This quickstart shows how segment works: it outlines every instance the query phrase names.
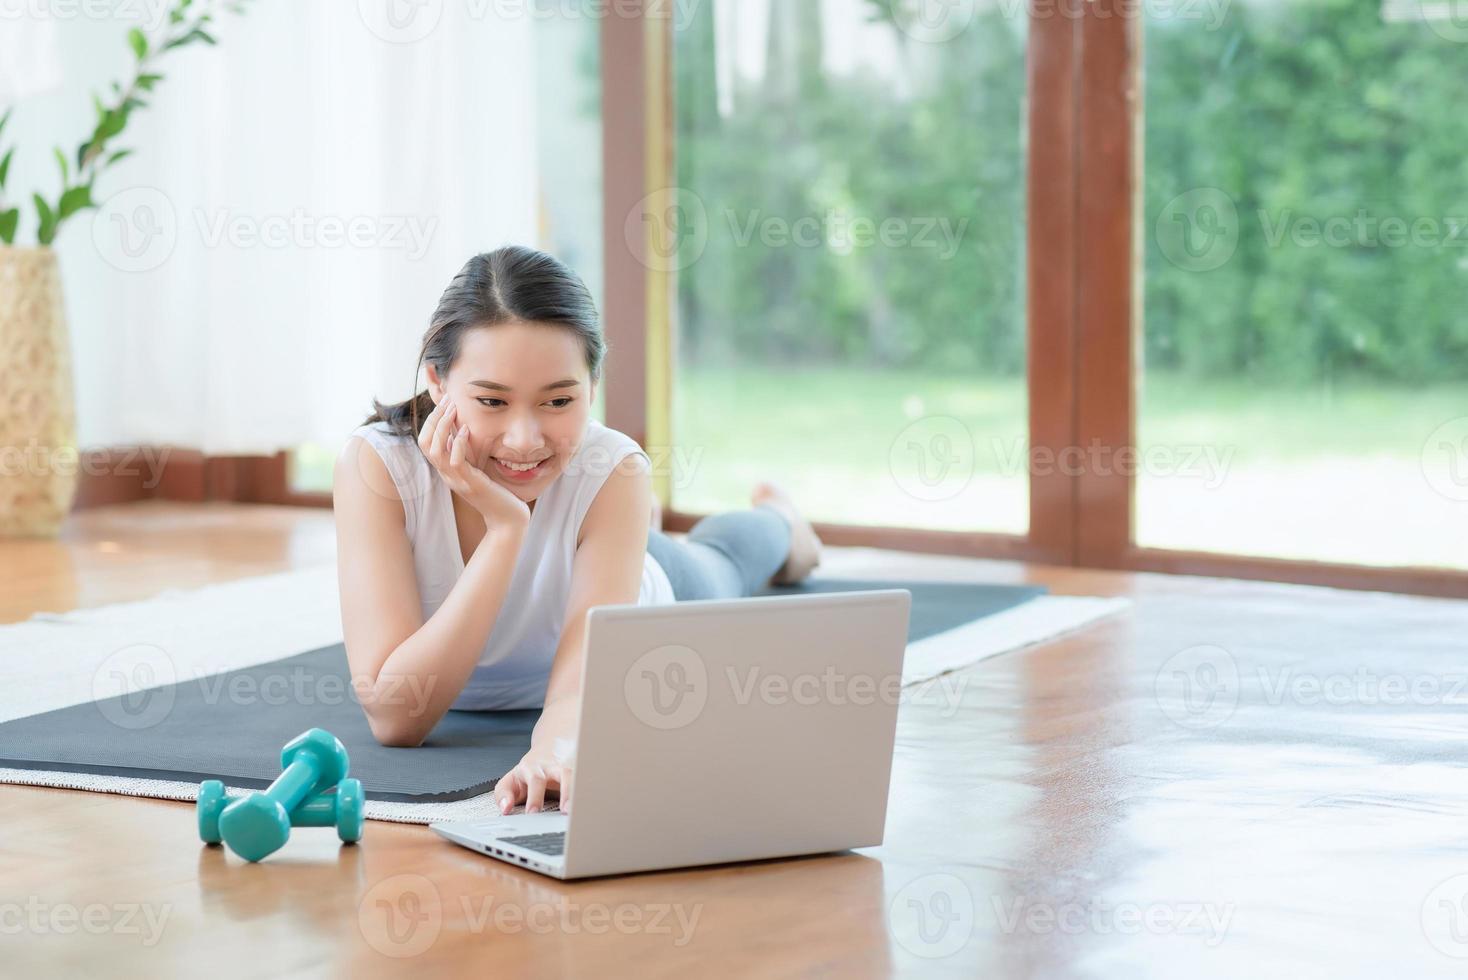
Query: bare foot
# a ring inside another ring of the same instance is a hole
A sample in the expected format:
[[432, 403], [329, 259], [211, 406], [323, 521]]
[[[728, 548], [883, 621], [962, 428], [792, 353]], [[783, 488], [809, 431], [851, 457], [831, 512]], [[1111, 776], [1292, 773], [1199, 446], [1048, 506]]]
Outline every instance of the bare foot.
[[822, 543], [810, 523], [801, 514], [786, 491], [776, 483], [760, 482], [753, 490], [751, 496], [752, 505], [769, 507], [786, 517], [792, 528], [791, 546], [786, 562], [770, 580], [775, 584], [794, 584], [807, 577], [820, 563]]

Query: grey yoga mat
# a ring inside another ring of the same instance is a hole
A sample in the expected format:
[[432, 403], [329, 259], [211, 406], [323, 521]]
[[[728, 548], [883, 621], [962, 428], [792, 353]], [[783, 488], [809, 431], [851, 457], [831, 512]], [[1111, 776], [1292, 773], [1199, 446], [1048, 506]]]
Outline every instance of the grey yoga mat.
[[[524, 756], [539, 710], [448, 713], [421, 747], [392, 749], [376, 743], [352, 692], [343, 644], [337, 644], [261, 665], [0, 723], [0, 767], [189, 781], [218, 778], [233, 786], [263, 788], [279, 774], [279, 748], [306, 728], [321, 727], [340, 737], [350, 753], [352, 775], [362, 780], [368, 799], [401, 802], [451, 802], [485, 793]], [[909, 643], [1018, 605], [1046, 591], [1041, 587], [932, 582], [809, 579], [799, 585], [767, 588], [761, 596], [899, 588], [910, 589]]]

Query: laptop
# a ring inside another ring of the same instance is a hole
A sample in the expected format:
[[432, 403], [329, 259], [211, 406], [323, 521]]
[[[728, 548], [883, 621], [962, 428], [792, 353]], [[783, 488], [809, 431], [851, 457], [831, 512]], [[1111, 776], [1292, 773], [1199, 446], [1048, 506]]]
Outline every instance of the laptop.
[[479, 821], [432, 823], [431, 829], [465, 848], [557, 878], [569, 879], [830, 852], [882, 843], [911, 596], [905, 588], [683, 602], [655, 606], [611, 605], [590, 608], [571, 811], [516, 812]]

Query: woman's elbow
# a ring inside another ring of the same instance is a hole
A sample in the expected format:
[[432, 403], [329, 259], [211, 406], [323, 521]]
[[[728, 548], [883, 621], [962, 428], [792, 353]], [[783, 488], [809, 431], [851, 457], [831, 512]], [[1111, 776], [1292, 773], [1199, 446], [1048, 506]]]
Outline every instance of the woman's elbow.
[[368, 711], [367, 718], [372, 734], [379, 744], [388, 747], [401, 747], [408, 748], [420, 746], [431, 729], [424, 728], [419, 720], [407, 717], [390, 717]]

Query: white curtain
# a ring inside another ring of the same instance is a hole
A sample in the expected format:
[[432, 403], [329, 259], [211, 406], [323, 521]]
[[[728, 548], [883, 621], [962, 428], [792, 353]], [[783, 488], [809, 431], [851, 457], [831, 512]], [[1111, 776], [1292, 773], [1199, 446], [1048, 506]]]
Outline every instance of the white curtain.
[[[269, 453], [311, 441], [335, 446], [369, 409], [371, 397], [399, 400], [414, 391], [417, 347], [439, 293], [468, 256], [508, 242], [538, 243], [534, 21], [523, 16], [497, 20], [495, 4], [413, 4], [390, 0], [253, 0], [244, 16], [224, 15], [217, 25], [218, 47], [190, 46], [167, 55], [151, 107], [137, 113], [117, 144], [137, 151], [98, 180], [99, 209], [73, 218], [57, 240], [74, 349], [81, 448], [135, 444], [170, 445], [214, 454]], [[15, 115], [28, 158], [11, 187], [57, 183], [51, 142], [73, 150], [93, 120], [88, 95], [130, 70], [124, 20], [76, 20], [56, 24], [65, 74], [62, 92], [19, 104]], [[432, 30], [403, 32], [368, 9], [389, 4], [436, 17]]]

